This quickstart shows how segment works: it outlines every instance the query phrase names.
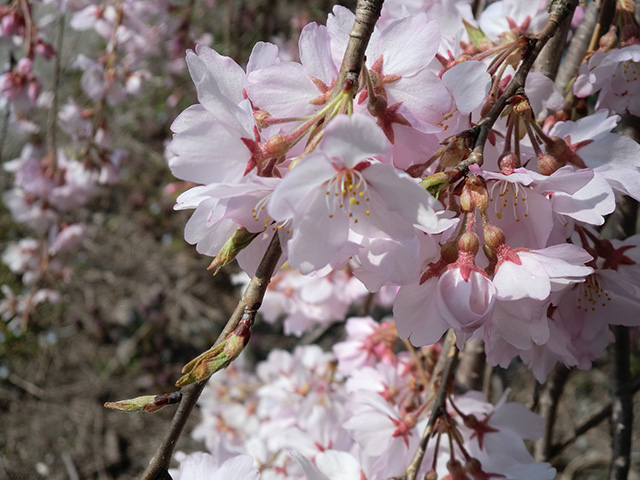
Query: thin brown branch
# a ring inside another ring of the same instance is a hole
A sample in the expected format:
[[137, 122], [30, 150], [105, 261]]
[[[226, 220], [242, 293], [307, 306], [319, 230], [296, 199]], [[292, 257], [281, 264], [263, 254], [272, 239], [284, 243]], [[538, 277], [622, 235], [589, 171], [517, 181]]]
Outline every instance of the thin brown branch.
[[590, 41], [588, 51], [591, 52], [595, 51], [598, 47], [599, 41], [602, 35], [606, 34], [611, 24], [615, 14], [616, 8], [616, 0], [601, 0], [599, 3], [600, 6], [598, 19]]
[[404, 480], [416, 480], [418, 472], [422, 463], [426, 450], [437, 420], [446, 410], [446, 401], [449, 388], [454, 378], [454, 373], [457, 362], [459, 352], [455, 344], [455, 335], [453, 330], [449, 330], [446, 337], [443, 345], [442, 352], [435, 367], [427, 389], [427, 396], [432, 392], [438, 379], [439, 379], [439, 384], [433, 407], [426, 427], [421, 438], [418, 448], [411, 462], [407, 468]]
[[528, 46], [523, 60], [513, 78], [487, 114], [482, 118], [474, 128], [477, 135], [474, 148], [470, 156], [458, 166], [463, 169], [474, 163], [482, 165], [484, 146], [488, 138], [490, 131], [504, 109], [508, 101], [518, 90], [523, 88], [527, 77], [535, 61], [546, 44], [556, 33], [564, 20], [572, 14], [578, 4], [578, 0], [553, 0], [548, 7], [549, 17], [541, 32], [535, 37], [528, 40]]
[[[573, 434], [559, 443], [553, 445], [550, 451], [550, 459], [560, 454], [565, 448], [573, 443], [581, 436], [591, 429], [595, 427], [605, 420], [611, 417], [612, 409], [612, 403], [610, 402], [594, 415], [575, 429]], [[631, 395], [637, 393], [640, 389], [640, 378], [636, 378], [636, 380], [630, 383], [629, 388]]]
[[384, 0], [358, 0], [355, 12], [355, 18], [353, 27], [349, 35], [349, 39], [340, 70], [333, 89], [332, 96], [334, 97], [347, 86], [344, 82], [347, 82], [353, 86], [357, 86], [358, 82], [358, 78], [364, 61], [365, 53], [370, 38], [380, 14]]
[[544, 389], [540, 396], [540, 415], [545, 421], [545, 428], [543, 436], [535, 443], [534, 454], [536, 461], [546, 461], [550, 458], [553, 435], [553, 430], [556, 420], [558, 404], [565, 385], [568, 379], [570, 372], [568, 368], [561, 364], [557, 364], [550, 374], [545, 384]]
[[613, 456], [610, 473], [610, 480], [626, 480], [629, 474], [632, 437], [633, 415], [633, 406], [630, 381], [630, 349], [629, 328], [622, 326], [612, 326], [615, 341], [612, 346], [611, 379], [612, 410], [611, 421], [611, 428]]
[[485, 8], [487, 3], [487, 0], [474, 0], [472, 3], [472, 13], [473, 11], [474, 18], [478, 19]]
[[49, 152], [55, 159], [57, 147], [57, 120], [59, 100], [59, 81], [61, 73], [61, 55], [65, 22], [65, 17], [62, 13], [57, 17], [56, 34], [56, 49], [53, 68], [52, 88], [52, 101], [48, 119], [48, 144]]
[[[182, 398], [168, 430], [157, 449], [147, 468], [142, 476], [142, 480], [165, 480], [171, 478], [168, 473], [169, 464], [178, 439], [192, 411], [206, 384], [206, 380], [202, 382], [189, 385], [181, 389]], [[249, 283], [235, 310], [213, 346], [220, 344], [238, 325], [246, 308], [258, 310], [282, 252], [277, 232], [272, 239], [255, 274]]]
[[563, 94], [577, 73], [583, 60], [588, 48], [590, 39], [593, 33], [598, 17], [598, 7], [597, 2], [589, 2], [586, 8], [583, 18], [575, 32], [569, 44], [566, 55], [559, 68], [556, 78], [556, 86]]
[[541, 51], [534, 65], [534, 70], [543, 74], [553, 80], [555, 79], [564, 53], [573, 15], [573, 13], [566, 17], [560, 26], [557, 32], [549, 41]]

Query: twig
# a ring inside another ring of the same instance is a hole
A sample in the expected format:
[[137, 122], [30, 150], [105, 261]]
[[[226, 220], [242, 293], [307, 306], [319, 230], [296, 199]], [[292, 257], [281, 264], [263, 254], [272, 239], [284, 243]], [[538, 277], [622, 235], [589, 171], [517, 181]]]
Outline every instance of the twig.
[[[166, 480], [171, 478], [168, 473], [169, 466], [174, 448], [181, 433], [206, 384], [206, 380], [202, 382], [189, 385], [181, 389], [182, 397], [171, 424], [165, 436], [162, 440], [148, 466], [142, 476], [142, 480]], [[255, 274], [249, 283], [241, 299], [226, 325], [213, 346], [220, 344], [238, 325], [246, 308], [258, 310], [282, 252], [277, 232], [272, 239]]]
[[563, 61], [559, 68], [556, 78], [556, 87], [564, 94], [568, 86], [577, 73], [583, 60], [588, 48], [589, 42], [596, 24], [598, 16], [598, 9], [597, 2], [589, 2], [586, 9], [583, 19], [576, 30], [570, 43]]
[[[611, 416], [612, 408], [612, 404], [610, 401], [605, 407], [586, 421], [577, 427], [572, 435], [561, 442], [553, 445], [550, 450], [550, 459], [561, 453], [561, 451], [578, 439], [579, 437]], [[629, 384], [629, 391], [631, 395], [635, 394], [640, 388], [640, 378], [637, 379]]]
[[607, 33], [607, 32], [615, 14], [616, 8], [616, 0], [603, 0], [599, 2], [600, 8], [598, 19], [590, 41], [588, 51], [592, 52], [596, 50], [601, 36]]
[[61, 456], [63, 462], [68, 475], [69, 480], [80, 480], [78, 472], [74, 464], [70, 454], [68, 452], [64, 452]]
[[56, 50], [53, 68], [53, 75], [51, 88], [53, 97], [48, 119], [48, 139], [49, 153], [55, 157], [57, 148], [57, 121], [59, 98], [59, 81], [61, 70], [61, 55], [63, 40], [65, 17], [62, 13], [57, 17], [56, 46]]
[[[418, 377], [422, 383], [425, 387], [430, 383], [422, 361], [416, 349], [410, 342], [407, 338], [402, 340], [410, 355], [411, 360], [416, 367], [418, 372]], [[428, 395], [431, 392], [427, 392]]]
[[478, 19], [485, 8], [486, 6], [487, 0], [474, 0], [472, 3], [472, 10], [474, 18]]
[[443, 345], [442, 352], [432, 374], [427, 391], [427, 397], [432, 392], [437, 378], [440, 377], [440, 381], [431, 414], [417, 450], [411, 462], [407, 468], [404, 480], [416, 480], [423, 459], [436, 422], [443, 412], [446, 412], [446, 401], [448, 390], [452, 380], [458, 357], [458, 350], [455, 344], [455, 335], [453, 331], [449, 329]]
[[632, 396], [630, 386], [630, 349], [629, 328], [622, 326], [612, 326], [615, 342], [612, 347], [611, 378], [612, 411], [611, 420], [611, 428], [613, 456], [610, 473], [610, 480], [626, 480], [629, 472], [632, 439], [633, 409]]
[[540, 415], [545, 421], [545, 428], [543, 436], [535, 443], [534, 454], [536, 461], [547, 461], [550, 457], [551, 447], [559, 400], [569, 376], [570, 370], [562, 364], [557, 364], [550, 374], [540, 398]]
[[15, 374], [11, 373], [7, 379], [13, 384], [41, 401], [46, 392], [43, 389], [34, 384], [23, 379]]
[[529, 39], [528, 49], [522, 62], [510, 83], [489, 111], [473, 129], [477, 135], [472, 154], [458, 166], [463, 169], [474, 163], [482, 164], [483, 150], [491, 129], [501, 114], [510, 98], [520, 89], [524, 87], [527, 76], [539, 54], [546, 44], [556, 33], [560, 25], [575, 9], [579, 0], [553, 0], [549, 6], [549, 17], [546, 24], [542, 30], [535, 38]]
[[561, 60], [565, 50], [568, 33], [570, 29], [573, 16], [573, 11], [572, 14], [568, 15], [561, 24], [557, 32], [549, 41], [542, 50], [534, 65], [534, 69], [553, 80], [556, 78]]
[[346, 80], [354, 85], [358, 85], [358, 79], [363, 63], [367, 46], [370, 38], [380, 14], [384, 0], [358, 0], [355, 12], [355, 19], [353, 27], [349, 34], [349, 41], [344, 55], [342, 64], [332, 92], [332, 97], [335, 97], [338, 93], [344, 89]]

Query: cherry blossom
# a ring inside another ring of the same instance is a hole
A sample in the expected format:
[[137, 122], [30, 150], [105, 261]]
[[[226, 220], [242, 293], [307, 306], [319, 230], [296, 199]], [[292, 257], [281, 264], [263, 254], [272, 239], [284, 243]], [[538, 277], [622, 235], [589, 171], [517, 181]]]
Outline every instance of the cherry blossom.
[[[335, 118], [326, 129], [323, 139], [315, 152], [305, 157], [283, 180], [274, 192], [268, 210], [271, 216], [280, 221], [292, 219], [293, 235], [288, 245], [290, 264], [305, 273], [320, 269], [330, 264], [336, 267], [344, 264], [354, 252], [345, 249], [349, 244], [349, 230], [366, 235], [370, 229], [379, 229], [398, 240], [415, 238], [414, 227], [436, 233], [440, 228], [435, 211], [442, 209], [438, 202], [409, 178], [389, 166], [371, 159], [374, 155], [384, 153], [386, 146], [384, 136], [371, 120], [361, 115]], [[322, 240], [310, 249], [309, 244]]]
[[580, 97], [587, 97], [598, 92], [597, 110], [607, 109], [620, 114], [628, 113], [636, 116], [640, 114], [640, 97], [638, 93], [638, 79], [640, 71], [640, 45], [630, 45], [620, 48], [612, 49], [606, 52], [602, 51], [595, 52], [581, 67], [578, 75], [573, 85], [573, 92]]

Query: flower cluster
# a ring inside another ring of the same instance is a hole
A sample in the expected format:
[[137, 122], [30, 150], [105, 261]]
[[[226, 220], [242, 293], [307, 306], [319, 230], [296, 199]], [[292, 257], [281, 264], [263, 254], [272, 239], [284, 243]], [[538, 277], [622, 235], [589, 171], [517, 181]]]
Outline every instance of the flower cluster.
[[[465, 8], [455, 9], [458, 29], [452, 27], [451, 11], [436, 1], [427, 12], [388, 8], [372, 33], [359, 85], [335, 85], [354, 15], [337, 6], [324, 25], [309, 24], [301, 31], [298, 62], [281, 59], [276, 45], [257, 43], [246, 68], [202, 45], [186, 54], [200, 103], [185, 110], [173, 124], [174, 138], [168, 147], [170, 168], [178, 178], [202, 184], [180, 195], [176, 209], [195, 208], [184, 235], [202, 253], [213, 256], [218, 267], [236, 257], [244, 271], [252, 275], [271, 236], [278, 234], [288, 266], [316, 279], [347, 266], [370, 291], [400, 286], [393, 309], [399, 334], [417, 346], [435, 344], [449, 328], [456, 332], [459, 347], [472, 338], [484, 340], [489, 363], [505, 366], [519, 355], [542, 382], [555, 362], [587, 369], [608, 343], [608, 324], [638, 326], [639, 310], [634, 238], [616, 249], [594, 231], [615, 208], [616, 196], [629, 195], [640, 201], [639, 144], [613, 132], [619, 120], [601, 99], [595, 112], [571, 122], [552, 115], [542, 128], [535, 118], [540, 112], [563, 108], [562, 95], [542, 74], [530, 73], [523, 92], [510, 98], [503, 117], [494, 124], [480, 156], [474, 147], [481, 120], [505, 86], [525, 54], [521, 39], [544, 24], [546, 15], [534, 1], [529, 5], [496, 1], [479, 19], [483, 28], [505, 12], [509, 20], [498, 33], [471, 25]], [[578, 91], [588, 94], [600, 90], [600, 99], [620, 90], [602, 85], [581, 73]], [[632, 45], [620, 57], [631, 63]], [[610, 315], [620, 308], [634, 313]], [[291, 318], [296, 318], [295, 307], [289, 304]]]
[[[297, 347], [292, 353], [273, 349], [266, 360], [256, 365], [254, 374], [236, 364], [212, 378], [200, 400], [202, 420], [192, 433], [195, 439], [204, 440], [208, 453], [193, 454], [180, 461], [179, 478], [209, 478], [203, 472], [199, 475], [190, 472], [196, 462], [208, 462], [214, 465], [241, 460], [246, 453], [252, 455], [262, 479], [355, 480], [378, 480], [400, 477], [414, 454], [422, 431], [428, 420], [424, 392], [426, 379], [406, 352], [393, 353], [398, 337], [391, 323], [380, 325], [368, 316], [347, 320], [348, 338], [334, 346], [334, 354], [325, 352], [316, 346]], [[543, 421], [522, 405], [502, 400], [494, 407], [478, 392], [471, 391], [464, 394], [448, 396], [446, 418], [437, 423], [433, 441], [429, 445], [419, 478], [431, 471], [437, 473], [439, 478], [470, 478], [454, 476], [462, 472], [472, 478], [553, 479], [556, 471], [547, 464], [535, 463], [525, 447], [523, 439], [535, 439], [542, 434]], [[421, 360], [437, 361], [438, 347], [425, 347], [420, 352]], [[236, 478], [254, 478], [250, 472]]]
[[[520, 73], [533, 34], [544, 30], [547, 15], [540, 2], [493, 1], [475, 21], [468, 2], [387, 2], [370, 38], [358, 83], [342, 76], [341, 68], [354, 15], [336, 6], [324, 25], [308, 24], [300, 33], [298, 62], [269, 43], [257, 43], [245, 68], [203, 45], [187, 53], [187, 63], [200, 101], [177, 117], [167, 151], [171, 170], [178, 178], [200, 184], [178, 197], [176, 209], [195, 209], [184, 236], [219, 269], [236, 257], [244, 272], [253, 275], [271, 239], [276, 235], [283, 250], [278, 272], [264, 297], [263, 316], [270, 324], [283, 317], [286, 333], [298, 334], [347, 316], [349, 302], [362, 303], [364, 288], [392, 305], [393, 316], [379, 323], [368, 317], [350, 318], [345, 325], [348, 337], [328, 354], [316, 347], [299, 347], [291, 353], [274, 349], [253, 375], [236, 365], [214, 377], [201, 402], [203, 421], [192, 434], [205, 442], [214, 464], [249, 453], [264, 479], [352, 480], [397, 478], [405, 474], [427, 423], [432, 435], [416, 479], [552, 479], [556, 472], [547, 464], [534, 463], [523, 442], [541, 435], [541, 421], [523, 406], [502, 401], [493, 407], [477, 392], [447, 396], [444, 412], [431, 419], [425, 365], [434, 365], [443, 333], [453, 330], [459, 348], [472, 339], [482, 339], [488, 364], [506, 366], [519, 356], [541, 383], [557, 362], [587, 370], [612, 339], [609, 325], [640, 325], [639, 236], [620, 241], [602, 239], [598, 231], [622, 194], [640, 201], [640, 145], [614, 132], [622, 113], [635, 113], [636, 38], [627, 32], [618, 49], [607, 39], [582, 67], [567, 99], [542, 73], [528, 73], [522, 86], [507, 97], [500, 116], [494, 113], [499, 98]], [[594, 110], [587, 113], [578, 98], [598, 94]], [[406, 339], [409, 352], [397, 352], [397, 338]]]

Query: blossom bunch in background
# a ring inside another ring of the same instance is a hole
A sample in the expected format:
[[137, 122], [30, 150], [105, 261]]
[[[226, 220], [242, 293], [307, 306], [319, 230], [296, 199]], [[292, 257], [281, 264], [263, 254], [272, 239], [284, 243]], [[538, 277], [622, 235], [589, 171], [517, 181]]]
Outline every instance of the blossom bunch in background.
[[[398, 338], [392, 324], [387, 324], [385, 338], [379, 342], [379, 329], [371, 329], [365, 337], [357, 333], [378, 323], [368, 317], [352, 317], [347, 320], [348, 335], [344, 342], [336, 344], [333, 353], [323, 351], [317, 346], [299, 346], [292, 352], [273, 350], [266, 360], [257, 364], [254, 373], [236, 364], [212, 378], [200, 400], [202, 419], [192, 433], [193, 437], [204, 441], [211, 463], [220, 464], [247, 454], [252, 455], [263, 479], [358, 479], [379, 480], [401, 477], [414, 452], [429, 417], [425, 409], [425, 379], [407, 352], [393, 353]], [[522, 405], [502, 400], [494, 407], [478, 391], [450, 396], [447, 405], [448, 420], [438, 428], [436, 445], [427, 451], [419, 477], [436, 473], [438, 479], [464, 471], [479, 479], [484, 475], [516, 479], [554, 479], [555, 470], [545, 463], [535, 463], [525, 447], [523, 439], [537, 439], [542, 433], [543, 421]], [[421, 360], [438, 361], [438, 347], [425, 347], [418, 352]], [[187, 474], [192, 464], [204, 453], [196, 453], [180, 461], [180, 475]], [[351, 352], [364, 352], [367, 344], [378, 344], [356, 360]]]
[[[76, 212], [86, 206], [100, 192], [119, 183], [119, 170], [129, 154], [111, 136], [121, 127], [111, 110], [142, 94], [145, 82], [155, 80], [172, 84], [172, 71], [180, 71], [184, 65], [183, 51], [192, 42], [188, 18], [193, 6], [176, 6], [169, 2], [144, 2], [140, 1], [106, 2], [85, 0], [76, 2], [13, 2], [0, 10], [2, 45], [10, 60], [0, 74], [0, 105], [7, 115], [1, 155], [5, 157], [12, 154], [6, 146], [19, 147], [19, 158], [3, 162], [2, 169], [13, 178], [13, 186], [6, 185], [2, 198], [14, 222], [31, 230], [31, 237], [15, 241], [9, 236], [1, 260], [22, 280], [23, 290], [4, 284], [0, 311], [12, 335], [17, 336], [24, 332], [30, 317], [39, 303], [60, 300], [59, 285], [69, 279], [72, 269], [69, 259], [80, 246], [89, 229]], [[89, 45], [96, 42], [98, 49], [73, 50], [71, 59], [65, 50], [66, 36], [82, 35]], [[68, 81], [76, 70], [80, 73], [74, 80], [78, 94]], [[158, 58], [170, 59], [159, 68]], [[40, 119], [49, 118], [45, 128]]]

